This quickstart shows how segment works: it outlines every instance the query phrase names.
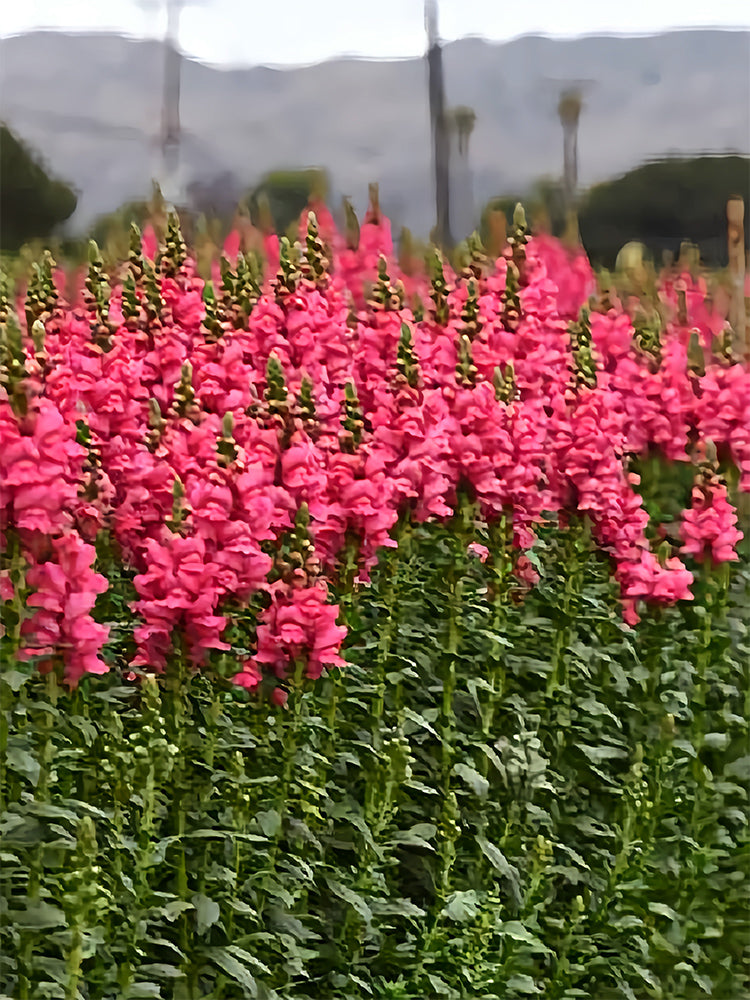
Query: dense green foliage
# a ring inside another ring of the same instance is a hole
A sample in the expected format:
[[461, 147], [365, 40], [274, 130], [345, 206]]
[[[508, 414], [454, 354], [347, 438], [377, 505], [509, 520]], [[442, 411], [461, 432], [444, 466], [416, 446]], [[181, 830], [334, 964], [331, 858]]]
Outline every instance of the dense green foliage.
[[[213, 672], [187, 679], [179, 661], [163, 681], [128, 682], [124, 674], [132, 631], [130, 582], [121, 577], [100, 600], [99, 615], [114, 624], [108, 655], [114, 670], [104, 678], [88, 677], [73, 695], [13, 664], [2, 675], [2, 871], [4, 904], [0, 944], [0, 993], [17, 998], [304, 998], [545, 997], [561, 1000], [742, 999], [750, 983], [748, 784], [750, 777], [750, 568], [747, 561], [696, 578], [694, 602], [650, 613], [634, 631], [623, 625], [606, 557], [593, 550], [585, 523], [542, 529], [534, 557], [542, 579], [521, 601], [502, 526], [489, 529], [465, 506], [451, 525], [398, 526], [399, 552], [375, 571], [371, 587], [339, 595], [350, 633], [345, 654], [351, 665], [292, 693], [285, 709], [251, 698], [222, 679], [253, 638], [235, 629], [232, 653], [216, 654]], [[642, 466], [645, 502], [664, 517], [690, 487], [674, 478], [665, 492], [656, 461]], [[493, 552], [485, 564], [466, 550], [472, 540]], [[102, 547], [101, 570], [116, 572]]]
[[325, 198], [328, 187], [327, 175], [321, 170], [313, 168], [298, 170], [276, 170], [267, 174], [258, 185], [249, 192], [245, 200], [249, 209], [253, 225], [263, 228], [271, 222], [276, 233], [284, 234], [292, 226], [296, 227], [301, 214], [307, 206], [311, 197]]
[[593, 187], [584, 199], [578, 216], [582, 239], [592, 263], [611, 266], [624, 242], [636, 240], [645, 244], [652, 252], [677, 251], [682, 240], [689, 239], [699, 245], [703, 260], [713, 264], [726, 264], [726, 201], [733, 196], [742, 195], [746, 205], [750, 205], [750, 161], [747, 157], [728, 156], [687, 159], [671, 159], [645, 164], [617, 179]]
[[49, 176], [41, 164], [6, 125], [0, 125], [0, 249], [12, 251], [21, 247], [23, 243], [35, 238], [48, 236], [60, 224], [71, 216], [77, 206], [77, 197], [68, 185]]

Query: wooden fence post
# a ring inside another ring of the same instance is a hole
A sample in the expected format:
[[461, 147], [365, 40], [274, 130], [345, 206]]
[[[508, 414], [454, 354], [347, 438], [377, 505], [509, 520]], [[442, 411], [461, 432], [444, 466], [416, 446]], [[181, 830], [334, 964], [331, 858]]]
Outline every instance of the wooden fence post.
[[748, 342], [745, 300], [745, 274], [746, 270], [744, 228], [744, 200], [737, 196], [729, 199], [727, 203], [729, 273], [732, 285], [732, 291], [730, 313], [730, 321], [734, 335], [734, 350], [738, 354], [747, 356], [750, 346]]

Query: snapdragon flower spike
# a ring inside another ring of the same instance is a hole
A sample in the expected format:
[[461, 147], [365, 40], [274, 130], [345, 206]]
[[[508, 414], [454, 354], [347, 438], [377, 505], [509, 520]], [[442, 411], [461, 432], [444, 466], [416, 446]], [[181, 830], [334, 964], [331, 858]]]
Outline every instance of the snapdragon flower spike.
[[449, 288], [445, 276], [445, 263], [439, 251], [435, 250], [430, 258], [431, 272], [431, 283], [430, 298], [433, 304], [432, 312], [436, 323], [441, 326], [446, 326], [450, 315], [448, 302]]
[[129, 270], [135, 283], [139, 283], [143, 277], [145, 265], [141, 235], [140, 229], [135, 222], [132, 222], [130, 228], [128, 263]]
[[593, 389], [597, 384], [596, 362], [592, 350], [592, 338], [588, 310], [582, 309], [578, 323], [569, 325], [569, 329], [574, 366], [573, 379], [576, 388], [584, 386]]
[[412, 388], [416, 388], [419, 384], [420, 380], [419, 364], [413, 348], [412, 331], [407, 323], [401, 323], [396, 364], [398, 374], [402, 380]]
[[328, 272], [330, 264], [325, 246], [319, 234], [317, 219], [314, 212], [309, 211], [307, 217], [307, 230], [305, 238], [306, 248], [304, 261], [301, 269], [303, 276], [318, 288], [325, 288], [329, 280]]
[[729, 501], [726, 485], [716, 472], [714, 463], [709, 461], [700, 468], [691, 492], [691, 507], [682, 512], [679, 535], [683, 543], [681, 552], [691, 555], [699, 562], [709, 559], [715, 567], [722, 563], [737, 560], [736, 546], [744, 536], [737, 526], [737, 513]]
[[176, 213], [170, 211], [167, 218], [167, 229], [164, 249], [157, 257], [156, 262], [162, 274], [171, 277], [177, 274], [187, 258], [186, 246], [183, 239]]
[[205, 312], [203, 320], [203, 325], [206, 331], [206, 340], [209, 342], [214, 342], [222, 337], [224, 330], [222, 324], [222, 319], [221, 312], [214, 288], [211, 281], [206, 281], [203, 291], [203, 300]]
[[222, 467], [227, 467], [238, 457], [238, 451], [233, 437], [234, 423], [234, 418], [232, 412], [227, 412], [224, 416], [222, 422], [222, 433], [217, 444], [218, 462]]
[[32, 264], [32, 278], [29, 283], [26, 295], [25, 311], [27, 331], [36, 319], [48, 317], [52, 312], [58, 300], [59, 294], [53, 278], [53, 270], [57, 265], [49, 251], [44, 251], [41, 262]]
[[300, 386], [300, 390], [297, 398], [298, 410], [303, 421], [308, 424], [314, 424], [316, 420], [316, 411], [313, 384], [309, 377], [303, 376]]
[[110, 335], [112, 331], [109, 318], [109, 302], [111, 291], [103, 266], [103, 261], [95, 240], [89, 240], [89, 267], [85, 285], [86, 289], [86, 299], [90, 320], [92, 339], [94, 343], [107, 352], [111, 348]]
[[14, 311], [8, 306], [0, 317], [0, 385], [7, 394], [13, 409], [19, 416], [27, 413], [28, 403], [25, 387], [28, 376], [26, 354], [24, 350], [21, 327]]
[[279, 242], [279, 269], [276, 277], [275, 286], [276, 301], [282, 305], [295, 293], [302, 276], [299, 266], [299, 255], [296, 246], [292, 245], [287, 237], [282, 237]]
[[357, 394], [356, 387], [353, 382], [347, 382], [345, 387], [344, 414], [342, 418], [342, 425], [345, 433], [341, 435], [340, 442], [343, 451], [351, 452], [360, 444], [364, 427], [363, 415]]
[[17, 653], [20, 659], [42, 658], [39, 666], [43, 673], [52, 669], [57, 659], [62, 658], [64, 680], [74, 688], [84, 675], [107, 673], [108, 667], [99, 654], [109, 634], [108, 627], [94, 621], [91, 615], [97, 596], [107, 589], [107, 580], [92, 569], [96, 556], [94, 547], [83, 542], [76, 532], [70, 531], [51, 541], [51, 558], [31, 566], [26, 575], [26, 583], [32, 590], [26, 605], [37, 610], [22, 624], [23, 648]]
[[526, 247], [530, 238], [524, 209], [521, 203], [517, 203], [514, 210], [512, 231], [508, 239], [508, 244], [511, 250], [511, 258], [517, 272], [520, 285], [524, 285], [526, 281]]

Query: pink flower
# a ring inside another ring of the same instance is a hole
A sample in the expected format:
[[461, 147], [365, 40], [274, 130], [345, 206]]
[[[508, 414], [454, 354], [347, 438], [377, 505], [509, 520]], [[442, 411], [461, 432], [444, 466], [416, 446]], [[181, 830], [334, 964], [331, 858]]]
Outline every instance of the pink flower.
[[682, 552], [693, 555], [698, 561], [710, 556], [714, 565], [739, 559], [734, 547], [743, 539], [743, 533], [736, 528], [737, 513], [728, 500], [726, 487], [718, 482], [710, 482], [704, 485], [698, 484], [693, 487], [691, 508], [683, 511], [680, 536], [684, 543]]

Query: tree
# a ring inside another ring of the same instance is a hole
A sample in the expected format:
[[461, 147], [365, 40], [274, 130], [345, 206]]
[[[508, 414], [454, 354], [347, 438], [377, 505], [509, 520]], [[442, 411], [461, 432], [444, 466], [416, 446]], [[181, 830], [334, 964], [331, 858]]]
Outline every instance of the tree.
[[579, 211], [579, 226], [585, 248], [595, 263], [611, 266], [624, 243], [631, 241], [641, 242], [653, 253], [659, 254], [666, 250], [676, 252], [684, 239], [698, 244], [703, 258], [708, 264], [726, 264], [726, 202], [732, 195], [741, 195], [750, 204], [750, 158], [738, 156], [706, 157], [687, 159], [669, 159], [645, 164], [619, 178], [593, 187], [583, 201]]
[[0, 249], [16, 252], [28, 240], [50, 236], [53, 230], [72, 215], [77, 205], [77, 196], [71, 188], [62, 181], [51, 177], [31, 151], [16, 137], [6, 125], [0, 125]]
[[255, 188], [248, 193], [246, 200], [253, 226], [263, 229], [265, 224], [264, 216], [266, 206], [277, 233], [286, 233], [292, 223], [296, 222], [312, 197], [325, 200], [328, 190], [328, 179], [325, 171], [314, 168], [298, 170], [278, 170], [268, 173]]

